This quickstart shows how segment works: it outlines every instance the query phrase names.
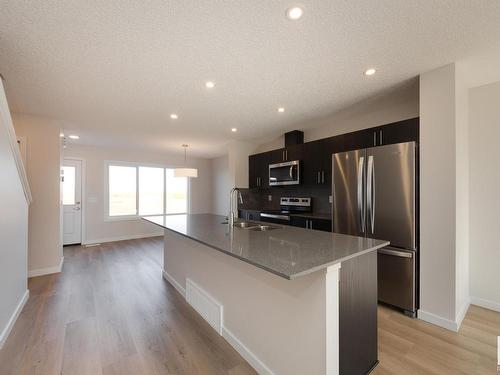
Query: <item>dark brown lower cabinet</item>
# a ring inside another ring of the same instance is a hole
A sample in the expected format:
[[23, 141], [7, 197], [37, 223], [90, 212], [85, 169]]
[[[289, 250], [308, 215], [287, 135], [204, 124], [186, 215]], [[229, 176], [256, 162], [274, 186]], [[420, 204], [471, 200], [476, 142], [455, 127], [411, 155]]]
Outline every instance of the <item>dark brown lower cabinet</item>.
[[339, 327], [340, 331], [339, 344], [339, 375], [360, 375], [369, 373], [378, 363], [377, 324], [377, 250], [341, 263], [339, 286], [340, 290], [339, 301]]
[[330, 232], [332, 231], [332, 221], [324, 219], [310, 218], [299, 216], [292, 216], [290, 221], [290, 225], [303, 228], [323, 231]]

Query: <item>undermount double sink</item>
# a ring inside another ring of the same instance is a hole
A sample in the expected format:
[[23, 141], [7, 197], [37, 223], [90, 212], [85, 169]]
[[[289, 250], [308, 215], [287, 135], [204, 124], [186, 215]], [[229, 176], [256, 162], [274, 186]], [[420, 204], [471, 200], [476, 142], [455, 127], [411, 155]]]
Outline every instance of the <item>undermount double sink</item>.
[[[258, 231], [265, 231], [277, 229], [281, 228], [279, 226], [265, 225], [258, 223], [254, 222], [242, 221], [238, 221], [233, 224], [234, 229], [235, 228], [247, 230]], [[222, 224], [228, 224], [226, 223], [228, 222], [224, 223]]]

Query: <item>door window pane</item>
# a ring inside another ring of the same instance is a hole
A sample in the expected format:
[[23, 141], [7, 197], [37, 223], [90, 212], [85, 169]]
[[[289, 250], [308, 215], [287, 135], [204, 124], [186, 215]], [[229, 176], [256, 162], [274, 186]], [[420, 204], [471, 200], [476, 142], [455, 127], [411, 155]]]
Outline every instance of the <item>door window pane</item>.
[[62, 192], [63, 198], [63, 205], [75, 205], [75, 180], [76, 168], [72, 166], [62, 166], [63, 174], [63, 182], [62, 186], [63, 190]]
[[109, 216], [132, 215], [137, 215], [136, 200], [136, 167], [116, 166], [109, 166]]
[[144, 167], [139, 167], [139, 215], [148, 215], [163, 214], [164, 204], [164, 168]]
[[188, 185], [188, 179], [185, 177], [174, 177], [174, 173], [173, 169], [166, 169], [166, 214], [187, 213]]

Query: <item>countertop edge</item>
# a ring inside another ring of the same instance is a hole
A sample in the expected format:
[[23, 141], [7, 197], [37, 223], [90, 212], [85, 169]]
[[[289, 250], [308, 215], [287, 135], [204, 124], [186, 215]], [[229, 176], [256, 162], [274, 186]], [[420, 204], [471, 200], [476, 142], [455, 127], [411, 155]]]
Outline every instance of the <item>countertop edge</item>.
[[335, 264], [341, 263], [387, 246], [391, 243], [387, 241], [352, 255], [344, 257], [334, 261], [316, 266], [304, 271], [290, 275], [286, 275], [264, 266], [250, 261], [248, 259], [240, 257], [235, 254], [212, 245], [199, 239], [157, 223], [153, 221], [149, 220], [145, 217], [141, 217], [141, 219], [158, 226], [164, 229], [190, 239], [213, 249], [219, 252], [227, 255], [268, 272], [287, 280], [293, 280], [306, 275], [326, 269]]

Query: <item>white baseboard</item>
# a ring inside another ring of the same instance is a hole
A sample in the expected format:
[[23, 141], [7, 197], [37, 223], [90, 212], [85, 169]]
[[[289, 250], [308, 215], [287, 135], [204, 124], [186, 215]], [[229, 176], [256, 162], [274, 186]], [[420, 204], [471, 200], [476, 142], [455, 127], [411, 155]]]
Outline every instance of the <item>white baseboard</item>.
[[58, 273], [62, 271], [62, 269], [64, 261], [64, 257], [61, 257], [59, 265], [57, 266], [50, 267], [46, 268], [29, 270], [28, 272], [28, 276], [29, 278], [51, 274]]
[[480, 298], [476, 297], [471, 297], [471, 304], [475, 305], [491, 310], [495, 311], [500, 312], [500, 303], [498, 302], [493, 301]]
[[248, 362], [255, 370], [258, 374], [263, 375], [275, 375], [258, 357], [237, 338], [233, 333], [223, 326], [222, 329], [222, 335], [225, 340]]
[[83, 245], [87, 245], [104, 243], [111, 242], [127, 240], [146, 238], [153, 237], [163, 236], [164, 232], [162, 230], [161, 232], [157, 232], [145, 234], [131, 235], [127, 235], [112, 237], [103, 238], [97, 239], [86, 240], [81, 244]]
[[26, 290], [24, 294], [13, 313], [8, 322], [6, 326], [3, 330], [0, 335], [0, 350], [1, 350], [5, 343], [21, 312], [29, 297], [29, 290]]
[[433, 324], [452, 331], [457, 332], [458, 330], [458, 326], [457, 322], [450, 320], [434, 314], [424, 311], [420, 309], [419, 311], [418, 309], [418, 318], [429, 323]]
[[184, 287], [179, 283], [169, 274], [164, 270], [162, 270], [162, 272], [163, 278], [169, 282], [185, 299], [186, 297], [186, 291]]
[[470, 301], [466, 301], [466, 302], [458, 313], [456, 320], [457, 327], [457, 331], [458, 331], [465, 317], [470, 306]]

